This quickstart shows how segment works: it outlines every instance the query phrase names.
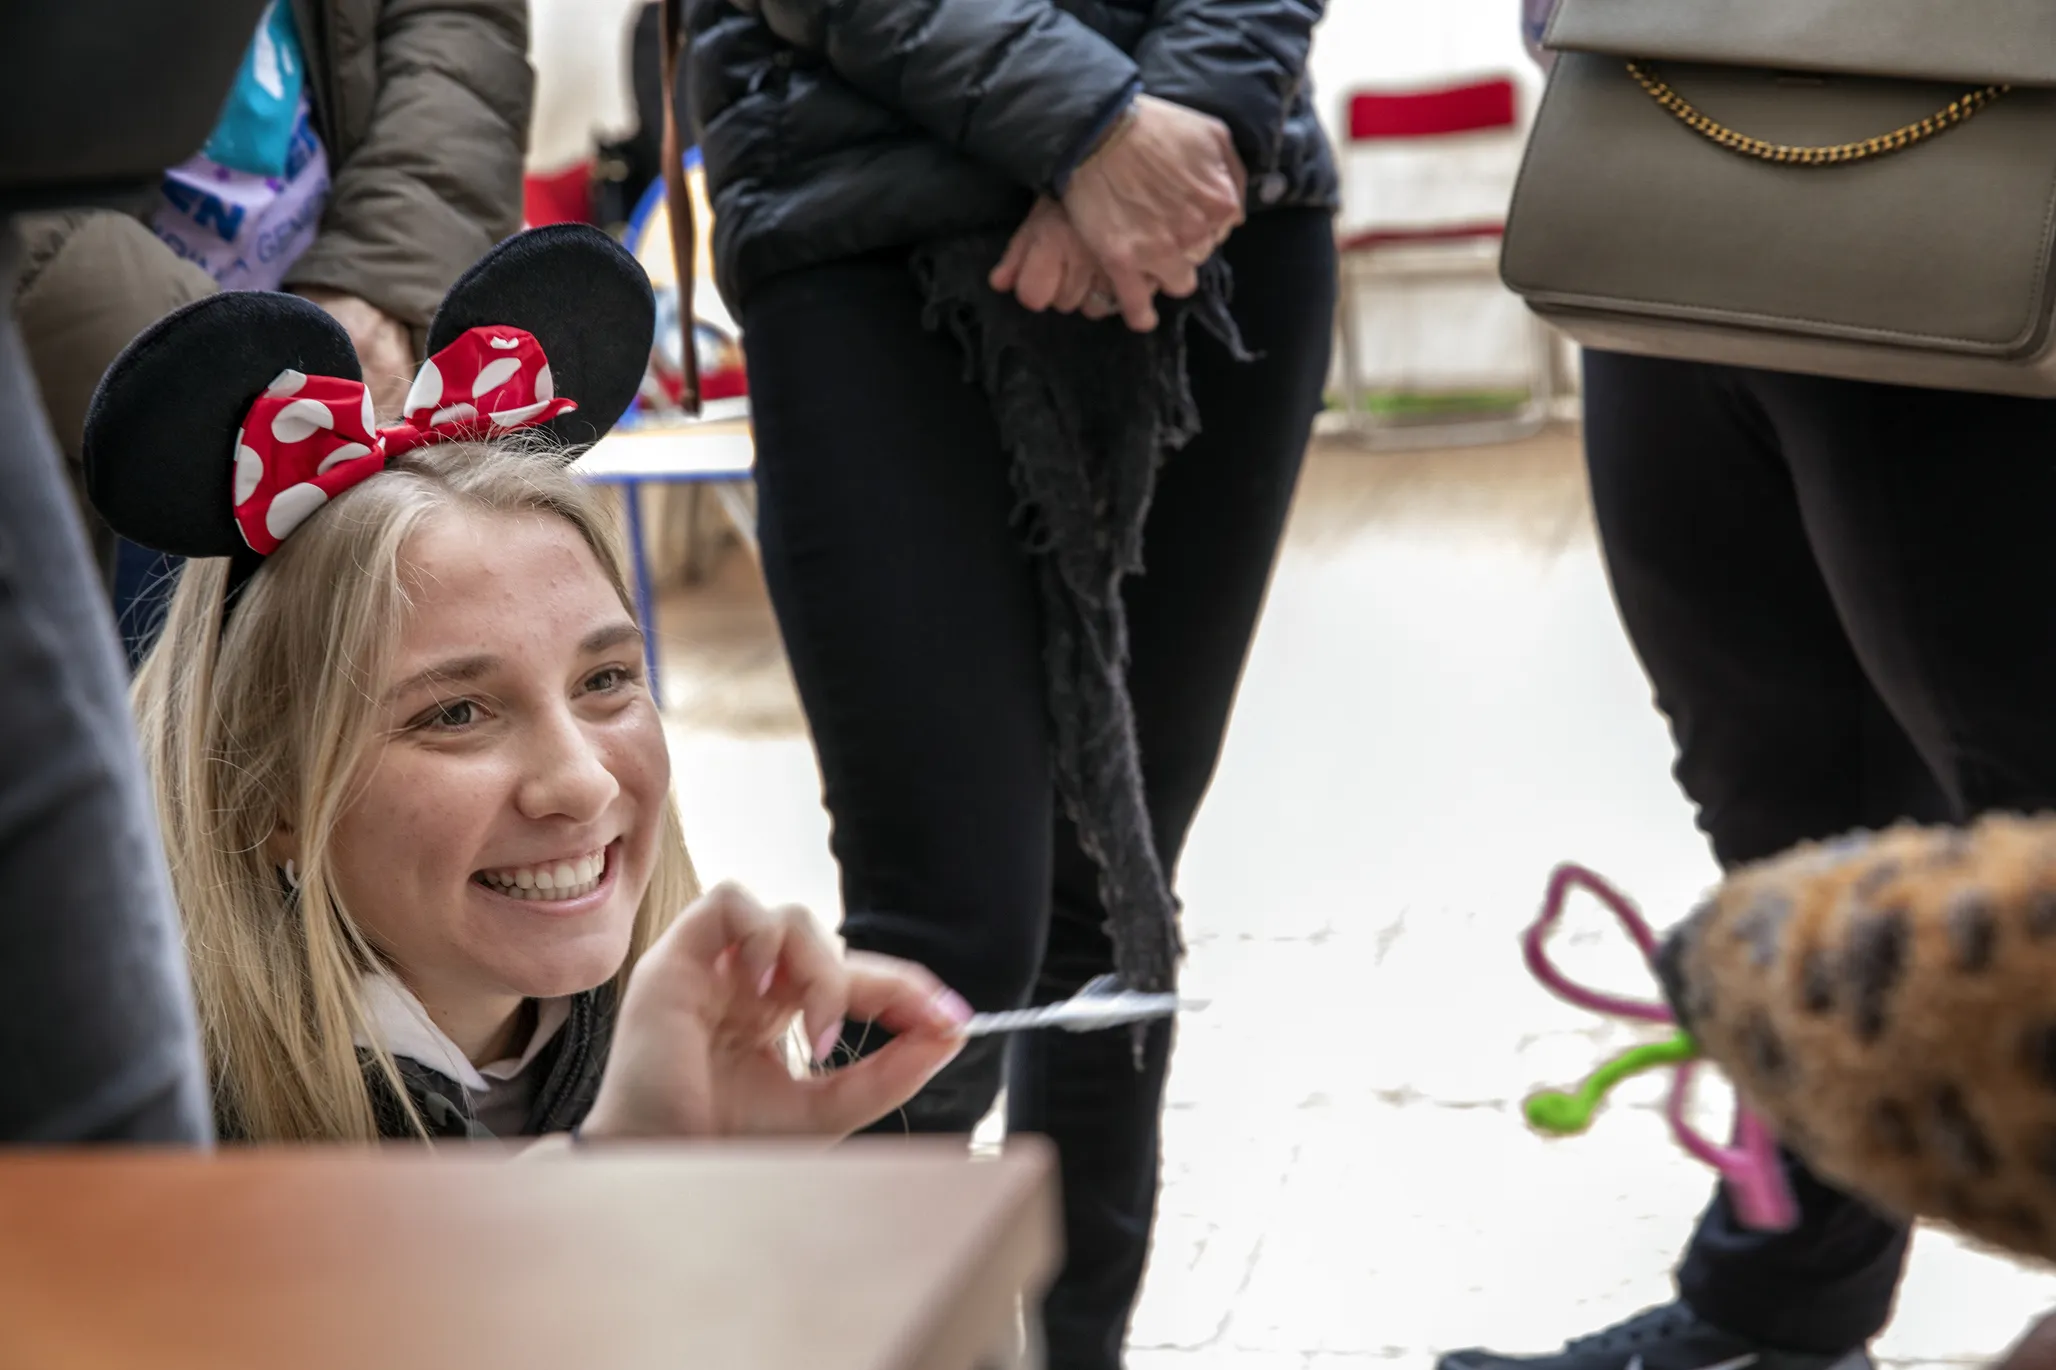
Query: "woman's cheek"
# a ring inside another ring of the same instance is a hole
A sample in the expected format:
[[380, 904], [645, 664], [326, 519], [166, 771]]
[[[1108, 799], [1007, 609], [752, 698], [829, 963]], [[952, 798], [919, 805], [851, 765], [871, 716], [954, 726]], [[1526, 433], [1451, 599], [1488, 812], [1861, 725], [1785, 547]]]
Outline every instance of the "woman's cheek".
[[623, 790], [643, 804], [660, 804], [671, 782], [671, 769], [667, 743], [660, 720], [652, 704], [633, 710], [620, 734], [618, 745], [613, 748], [609, 764]]

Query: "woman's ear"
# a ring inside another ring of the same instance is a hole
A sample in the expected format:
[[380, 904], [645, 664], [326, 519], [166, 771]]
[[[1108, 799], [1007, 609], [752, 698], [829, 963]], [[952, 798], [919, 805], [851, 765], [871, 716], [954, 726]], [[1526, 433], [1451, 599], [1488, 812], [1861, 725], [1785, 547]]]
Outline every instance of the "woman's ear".
[[299, 856], [297, 837], [291, 824], [280, 818], [269, 837], [264, 842], [265, 858], [274, 866], [282, 869], [290, 862], [297, 864]]

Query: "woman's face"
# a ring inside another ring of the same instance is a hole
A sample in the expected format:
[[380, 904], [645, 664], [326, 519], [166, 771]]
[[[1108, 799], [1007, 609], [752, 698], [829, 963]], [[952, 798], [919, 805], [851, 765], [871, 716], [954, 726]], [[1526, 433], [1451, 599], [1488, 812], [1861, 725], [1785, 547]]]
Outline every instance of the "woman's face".
[[637, 908], [651, 879], [670, 768], [660, 721], [645, 682], [641, 635], [577, 530], [554, 515], [522, 513], [443, 515], [428, 522], [405, 547], [402, 567], [413, 602], [388, 679], [381, 681], [373, 755], [334, 836], [331, 860], [344, 905], [433, 1015], [449, 1029], [513, 1010], [521, 998], [558, 996], [594, 987], [612, 977], [625, 961]]

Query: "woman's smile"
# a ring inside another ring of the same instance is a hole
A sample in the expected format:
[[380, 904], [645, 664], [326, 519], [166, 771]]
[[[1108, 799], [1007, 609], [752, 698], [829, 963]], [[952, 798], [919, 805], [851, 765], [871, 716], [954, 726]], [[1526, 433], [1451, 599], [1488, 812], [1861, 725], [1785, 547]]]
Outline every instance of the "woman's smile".
[[524, 904], [526, 911], [568, 916], [588, 912], [603, 905], [618, 876], [620, 838], [606, 846], [582, 854], [514, 866], [478, 871], [472, 878], [473, 885], [490, 897]]

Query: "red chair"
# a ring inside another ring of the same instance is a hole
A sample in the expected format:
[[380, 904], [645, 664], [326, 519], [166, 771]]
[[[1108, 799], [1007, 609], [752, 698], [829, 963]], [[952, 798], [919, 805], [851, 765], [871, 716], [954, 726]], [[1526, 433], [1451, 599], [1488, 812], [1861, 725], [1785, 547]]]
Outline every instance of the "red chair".
[[[1359, 298], [1364, 289], [1388, 282], [1496, 278], [1505, 217], [1501, 210], [1488, 217], [1426, 223], [1375, 223], [1344, 230], [1337, 239], [1341, 264], [1340, 321], [1343, 393], [1351, 431], [1375, 447], [1415, 447], [1510, 441], [1538, 433], [1548, 421], [1555, 394], [1555, 341], [1545, 325], [1525, 312], [1528, 395], [1513, 411], [1430, 422], [1380, 419], [1363, 404], [1362, 350], [1357, 316]], [[1376, 147], [1455, 147], [1495, 141], [1517, 150], [1521, 133], [1518, 90], [1510, 76], [1476, 82], [1412, 91], [1361, 91], [1349, 98], [1344, 155]]]

